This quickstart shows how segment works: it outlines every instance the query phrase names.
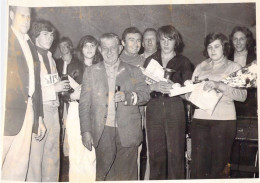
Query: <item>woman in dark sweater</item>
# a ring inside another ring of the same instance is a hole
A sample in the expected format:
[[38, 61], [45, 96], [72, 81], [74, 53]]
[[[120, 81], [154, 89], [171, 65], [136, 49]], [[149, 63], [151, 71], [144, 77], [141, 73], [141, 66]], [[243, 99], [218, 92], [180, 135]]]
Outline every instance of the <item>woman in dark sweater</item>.
[[[229, 59], [239, 64], [243, 67], [246, 65], [250, 64], [252, 61], [256, 60], [255, 47], [255, 40], [254, 40], [252, 32], [247, 28], [245, 27], [237, 26], [233, 28], [232, 32], [229, 37], [230, 44], [232, 49], [232, 51], [229, 57]], [[257, 89], [255, 88], [253, 89], [248, 89], [247, 92], [247, 98], [245, 102], [235, 102], [237, 116], [237, 120], [243, 120], [248, 117], [257, 120]]]
[[191, 79], [193, 70], [193, 66], [189, 59], [180, 54], [182, 51], [184, 45], [180, 33], [171, 25], [159, 27], [157, 34], [161, 49], [146, 59], [144, 65], [145, 69], [152, 59], [156, 60], [162, 67], [172, 69], [176, 71], [168, 82], [159, 82], [150, 85], [151, 93], [151, 99], [147, 105], [146, 118], [150, 164], [150, 180], [169, 179], [185, 179], [184, 170], [185, 130], [186, 126], [183, 100], [179, 96], [169, 97], [169, 93], [172, 88], [173, 83], [181, 85], [187, 80]]

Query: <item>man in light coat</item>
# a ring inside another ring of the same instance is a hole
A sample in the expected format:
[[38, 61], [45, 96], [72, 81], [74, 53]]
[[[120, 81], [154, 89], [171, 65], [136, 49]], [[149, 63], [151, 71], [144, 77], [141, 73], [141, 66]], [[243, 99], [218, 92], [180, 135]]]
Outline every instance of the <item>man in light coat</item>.
[[[139, 111], [138, 105], [142, 105], [148, 102], [150, 96], [148, 88], [145, 82], [145, 79], [139, 68], [128, 64], [121, 61], [118, 57], [122, 49], [118, 36], [113, 33], [106, 33], [100, 39], [100, 45], [99, 49], [103, 57], [104, 61], [87, 68], [84, 73], [80, 100], [79, 109], [81, 131], [83, 144], [90, 150], [95, 146], [96, 156], [96, 180], [137, 180], [137, 149], [143, 138], [141, 130], [141, 115]], [[114, 91], [120, 87], [120, 91]]]

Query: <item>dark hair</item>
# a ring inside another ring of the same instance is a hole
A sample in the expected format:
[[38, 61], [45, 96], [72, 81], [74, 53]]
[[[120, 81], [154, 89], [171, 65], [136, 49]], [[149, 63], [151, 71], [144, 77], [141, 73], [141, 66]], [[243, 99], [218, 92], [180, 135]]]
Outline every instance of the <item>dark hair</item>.
[[73, 44], [70, 38], [68, 37], [63, 36], [59, 41], [59, 45], [60, 44], [64, 42], [68, 43], [70, 51], [73, 51]]
[[209, 44], [210, 44], [216, 40], [220, 40], [223, 48], [223, 54], [224, 56], [228, 56], [230, 51], [230, 47], [229, 42], [227, 38], [224, 34], [217, 32], [211, 32], [213, 33], [209, 33], [205, 38], [204, 43], [204, 49], [203, 53], [205, 57], [209, 58], [208, 51], [207, 49]]
[[[94, 43], [98, 48], [98, 43], [97, 39], [90, 35], [85, 35], [87, 36], [82, 37], [79, 42], [78, 46], [78, 50], [79, 54], [78, 56], [80, 61], [84, 64], [84, 61], [83, 48], [86, 43]], [[103, 59], [101, 54], [97, 48], [96, 51], [96, 52], [94, 56], [92, 64], [95, 64], [102, 61]]]
[[245, 35], [247, 40], [246, 47], [247, 50], [253, 49], [255, 45], [255, 39], [253, 38], [253, 34], [247, 27], [241, 26], [238, 26], [234, 27], [230, 35], [229, 34], [229, 39], [232, 50], [234, 50], [233, 41], [233, 37], [236, 32], [241, 32]]
[[52, 23], [46, 20], [40, 19], [38, 20], [34, 22], [33, 21], [32, 27], [30, 31], [31, 38], [34, 43], [35, 43], [36, 38], [40, 35], [41, 31], [53, 32], [54, 34], [54, 40], [56, 36], [56, 31], [55, 27], [51, 24]]
[[181, 34], [179, 32], [174, 26], [170, 25], [165, 25], [167, 26], [163, 26], [158, 29], [157, 34], [157, 39], [159, 40], [164, 36], [166, 38], [173, 39], [177, 42], [175, 44], [174, 51], [177, 53], [181, 53], [183, 51], [184, 45]]
[[123, 33], [122, 36], [122, 40], [124, 40], [124, 42], [127, 35], [128, 34], [132, 33], [133, 34], [138, 33], [141, 37], [142, 40], [142, 34], [138, 28], [134, 27], [128, 27], [130, 28], [126, 28]]

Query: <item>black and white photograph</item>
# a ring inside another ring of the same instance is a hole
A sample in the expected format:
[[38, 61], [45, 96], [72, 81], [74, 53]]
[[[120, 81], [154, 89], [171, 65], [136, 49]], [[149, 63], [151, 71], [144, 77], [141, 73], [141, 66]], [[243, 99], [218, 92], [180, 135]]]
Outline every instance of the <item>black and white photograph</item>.
[[221, 181], [238, 181], [259, 182], [258, 112], [257, 47], [259, 32], [259, 21], [257, 17], [258, 2], [254, 1], [183, 1], [129, 1], [111, 1], [89, 2], [77, 0], [49, 0], [45, 2], [38, 0], [5, 0], [1, 5], [4, 13], [1, 19], [1, 130], [1, 182], [84, 182], [107, 181], [175, 181], [182, 180], [187, 182], [199, 179], [204, 182]]

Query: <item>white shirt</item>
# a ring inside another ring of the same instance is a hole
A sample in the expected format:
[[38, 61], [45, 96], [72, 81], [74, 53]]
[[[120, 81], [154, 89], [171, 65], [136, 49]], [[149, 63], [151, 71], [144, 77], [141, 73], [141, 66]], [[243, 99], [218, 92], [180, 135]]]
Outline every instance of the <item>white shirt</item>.
[[40, 74], [41, 78], [42, 94], [43, 104], [45, 104], [55, 106], [59, 106], [59, 102], [57, 94], [55, 90], [55, 86], [54, 85], [59, 79], [57, 71], [55, 62], [52, 56], [52, 53], [48, 51], [47, 55], [48, 57], [50, 67], [51, 71], [51, 74], [48, 74], [48, 72], [46, 68], [42, 57], [41, 54], [38, 53], [39, 58], [41, 65], [41, 69]]
[[32, 54], [29, 46], [27, 42], [27, 41], [31, 39], [29, 38], [28, 34], [22, 34], [16, 30], [15, 29], [12, 25], [11, 28], [16, 36], [23, 51], [27, 64], [29, 72], [29, 88], [28, 95], [31, 96], [34, 94], [35, 89], [35, 85], [34, 68], [34, 64]]
[[235, 52], [234, 55], [234, 62], [238, 63], [241, 67], [244, 67], [246, 64], [247, 56], [248, 52], [249, 51], [245, 50], [241, 52]]

